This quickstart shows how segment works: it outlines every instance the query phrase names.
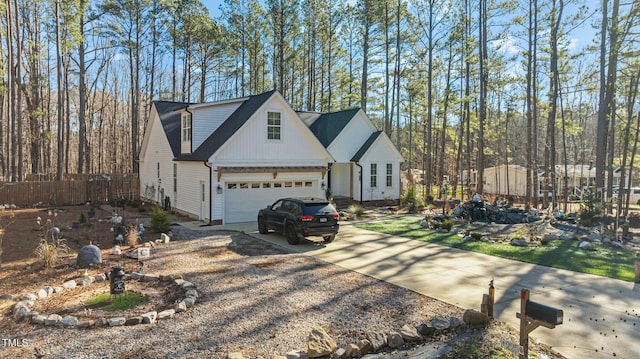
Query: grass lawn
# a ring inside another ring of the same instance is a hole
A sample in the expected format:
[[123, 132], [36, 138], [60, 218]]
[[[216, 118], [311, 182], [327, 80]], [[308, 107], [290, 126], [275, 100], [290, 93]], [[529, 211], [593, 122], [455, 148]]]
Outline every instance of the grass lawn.
[[552, 267], [602, 276], [628, 281], [634, 281], [634, 261], [640, 261], [640, 252], [636, 252], [604, 245], [596, 246], [596, 250], [583, 250], [578, 248], [580, 241], [568, 240], [555, 240], [546, 245], [519, 247], [503, 243], [491, 243], [464, 239], [453, 233], [438, 232], [421, 228], [420, 223], [422, 219], [415, 217], [403, 217], [393, 221], [375, 222], [358, 224], [357, 227], [369, 230], [427, 242], [444, 246], [457, 248], [504, 258], [537, 264]]

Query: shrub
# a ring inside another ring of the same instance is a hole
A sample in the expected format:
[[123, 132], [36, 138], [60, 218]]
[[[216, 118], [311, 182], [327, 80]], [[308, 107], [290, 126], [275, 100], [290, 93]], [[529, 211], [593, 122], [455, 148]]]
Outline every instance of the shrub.
[[355, 205], [350, 205], [347, 210], [350, 213], [357, 218], [362, 216], [365, 212], [364, 208], [362, 206], [353, 204]]
[[51, 268], [56, 262], [60, 255], [68, 254], [70, 252], [70, 248], [66, 245], [65, 240], [61, 238], [60, 230], [55, 226], [54, 221], [57, 214], [49, 210], [47, 220], [43, 222], [43, 221], [39, 216], [37, 219], [37, 223], [39, 227], [40, 237], [40, 242], [34, 252], [41, 261], [44, 268]]
[[419, 208], [424, 206], [424, 201], [417, 195], [415, 186], [409, 186], [402, 196], [402, 205], [407, 207], [409, 212], [413, 213]]
[[161, 209], [161, 208], [157, 206], [153, 208], [151, 216], [151, 227], [154, 231], [162, 233], [170, 231], [171, 225], [169, 217], [169, 213]]
[[585, 199], [583, 203], [579, 212], [580, 224], [584, 226], [589, 227], [597, 223], [601, 219], [603, 214], [603, 210], [601, 205], [593, 195], [588, 195]]
[[129, 226], [127, 229], [126, 236], [127, 242], [130, 247], [134, 247], [138, 244], [139, 238], [138, 233], [138, 229], [134, 226]]
[[478, 232], [471, 232], [470, 235], [471, 236], [473, 240], [479, 241], [482, 237], [483, 236], [482, 233]]
[[84, 213], [81, 213], [79, 217], [79, 223], [81, 223], [82, 224], [87, 222], [85, 221], [87, 221], [85, 216]]
[[446, 219], [440, 225], [440, 229], [444, 230], [448, 232], [453, 228], [454, 223], [452, 220]]

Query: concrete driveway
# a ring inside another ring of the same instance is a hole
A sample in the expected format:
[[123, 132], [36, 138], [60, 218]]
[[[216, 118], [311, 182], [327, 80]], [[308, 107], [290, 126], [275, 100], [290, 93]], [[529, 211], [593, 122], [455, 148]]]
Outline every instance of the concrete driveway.
[[488, 285], [493, 277], [496, 291], [496, 317], [517, 329], [520, 325], [515, 313], [520, 312], [520, 291], [524, 288], [531, 289], [530, 300], [562, 309], [564, 313], [564, 323], [554, 329], [540, 327], [532, 332], [531, 336], [550, 346], [568, 358], [640, 358], [640, 286], [633, 283], [509, 260], [359, 229], [349, 223], [342, 222], [340, 231], [335, 241], [327, 245], [310, 243], [293, 246], [288, 244], [282, 235], [275, 233], [264, 235], [258, 233], [256, 222], [224, 226], [204, 227], [210, 229], [230, 229], [244, 232], [253, 236], [358, 272], [464, 308], [480, 309], [482, 295], [488, 292]]

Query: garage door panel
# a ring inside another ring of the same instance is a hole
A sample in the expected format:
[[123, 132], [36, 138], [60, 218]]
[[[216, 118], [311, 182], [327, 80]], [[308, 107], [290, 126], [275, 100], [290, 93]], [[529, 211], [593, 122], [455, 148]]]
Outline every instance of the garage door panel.
[[279, 181], [228, 182], [224, 187], [225, 209], [225, 223], [235, 223], [240, 222], [255, 221], [259, 210], [271, 204], [280, 198], [287, 197], [294, 197], [317, 196], [318, 190], [318, 186], [317, 181], [309, 180], [283, 180]]

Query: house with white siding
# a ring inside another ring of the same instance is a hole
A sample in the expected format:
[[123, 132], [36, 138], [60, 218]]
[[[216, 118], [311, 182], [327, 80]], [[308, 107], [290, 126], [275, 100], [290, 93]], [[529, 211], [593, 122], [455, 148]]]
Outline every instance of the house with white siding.
[[[141, 195], [146, 200], [158, 203], [170, 201], [172, 208], [210, 224], [234, 223], [255, 220], [259, 209], [282, 197], [325, 197], [327, 188], [357, 200], [399, 198], [399, 186], [401, 157], [386, 135], [376, 130], [363, 112], [359, 110], [340, 115], [333, 114], [297, 114], [277, 90], [262, 94], [229, 100], [199, 104], [159, 101], [153, 103], [139, 154]], [[334, 134], [329, 142], [323, 143], [326, 133]], [[350, 120], [343, 122], [330, 120], [350, 116]], [[335, 124], [339, 129], [331, 129]]]

